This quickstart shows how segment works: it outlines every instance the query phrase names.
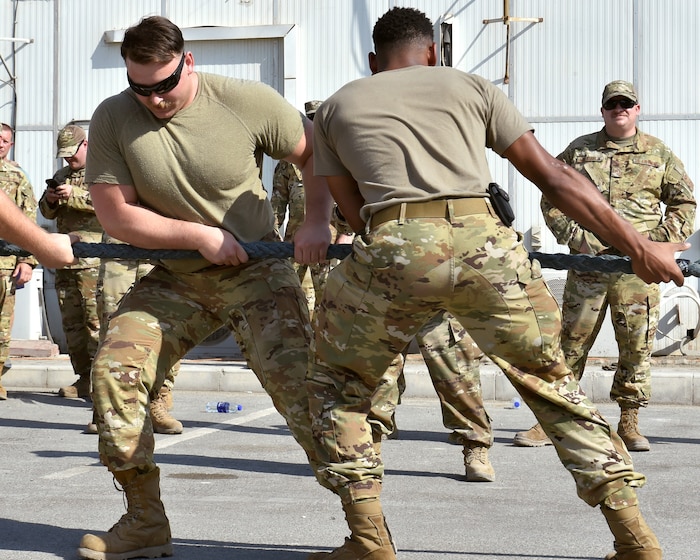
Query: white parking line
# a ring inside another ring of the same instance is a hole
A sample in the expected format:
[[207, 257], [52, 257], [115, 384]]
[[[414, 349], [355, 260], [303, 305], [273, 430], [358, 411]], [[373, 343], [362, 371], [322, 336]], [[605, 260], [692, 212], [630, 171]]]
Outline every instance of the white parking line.
[[[216, 432], [223, 426], [241, 425], [278, 412], [273, 406], [250, 414], [242, 415], [237, 414], [228, 420], [215, 424], [210, 427], [194, 429], [182, 434], [169, 436], [156, 442], [155, 451], [161, 450], [183, 442], [205, 436]], [[101, 466], [100, 462], [71, 468], [49, 474], [42, 477], [43, 479], [56, 480], [66, 479], [84, 474], [90, 471], [96, 466]]]
[[97, 462], [98, 463], [92, 463], [89, 465], [79, 466], [49, 474], [40, 478], [47, 479], [56, 480], [65, 479], [84, 474], [92, 470], [96, 466], [101, 466], [101, 463]]
[[241, 416], [236, 413], [231, 419], [224, 422], [220, 422], [210, 427], [195, 429], [182, 434], [170, 436], [166, 439], [162, 439], [156, 442], [155, 450], [158, 451], [179, 443], [214, 433], [220, 429], [219, 426], [241, 425], [246, 423], [269, 415], [277, 412], [273, 406], [253, 413]]

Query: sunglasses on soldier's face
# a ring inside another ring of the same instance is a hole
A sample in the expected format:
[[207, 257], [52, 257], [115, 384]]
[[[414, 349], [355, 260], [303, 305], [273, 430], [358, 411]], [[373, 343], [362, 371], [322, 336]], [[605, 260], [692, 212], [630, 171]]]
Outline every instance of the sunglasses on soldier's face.
[[185, 55], [184, 52], [178, 66], [174, 72], [170, 76], [159, 82], [153, 85], [148, 86], [135, 83], [131, 79], [127, 72], [127, 77], [130, 88], [138, 95], [148, 97], [153, 93], [159, 94], [163, 94], [168, 92], [175, 88], [179, 83], [185, 60]]
[[629, 109], [635, 106], [637, 103], [627, 98], [618, 98], [616, 99], [612, 99], [603, 104], [603, 108], [606, 110], [613, 110], [619, 105], [624, 109]]

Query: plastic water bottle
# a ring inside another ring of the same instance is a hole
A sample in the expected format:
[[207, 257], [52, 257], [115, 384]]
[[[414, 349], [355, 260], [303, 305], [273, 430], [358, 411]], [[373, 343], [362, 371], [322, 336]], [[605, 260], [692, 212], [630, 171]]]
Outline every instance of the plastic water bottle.
[[228, 402], [208, 402], [206, 405], [206, 412], [221, 413], [227, 413], [241, 411], [243, 408], [241, 404], [236, 404], [232, 405]]
[[516, 396], [511, 399], [511, 404], [510, 408], [513, 409], [520, 409], [522, 406], [522, 402], [520, 397]]

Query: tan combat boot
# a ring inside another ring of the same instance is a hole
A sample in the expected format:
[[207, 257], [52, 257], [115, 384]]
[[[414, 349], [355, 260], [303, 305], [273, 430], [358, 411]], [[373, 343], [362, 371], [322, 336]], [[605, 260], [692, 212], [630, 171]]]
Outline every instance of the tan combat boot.
[[11, 363], [8, 358], [0, 369], [0, 400], [7, 400], [7, 391], [2, 385], [1, 381], [2, 375], [6, 373], [11, 367]]
[[395, 548], [383, 515], [380, 500], [368, 501], [344, 506], [347, 522], [351, 532], [351, 536], [345, 539], [345, 543], [340, 547], [329, 553], [323, 552], [312, 553], [307, 560], [396, 560]]
[[80, 377], [76, 382], [69, 386], [61, 387], [58, 392], [58, 396], [66, 398], [88, 398], [90, 395], [91, 382], [90, 375], [88, 374]]
[[91, 434], [98, 434], [97, 420], [96, 416], [97, 415], [93, 407], [92, 416], [90, 422], [87, 424], [86, 429], [84, 433]]
[[621, 414], [618, 426], [618, 434], [624, 442], [629, 451], [650, 451], [650, 444], [647, 438], [640, 433], [638, 427], [638, 408], [621, 408]]
[[645, 522], [637, 506], [633, 506], [619, 510], [613, 510], [601, 505], [601, 510], [615, 538], [614, 543], [615, 552], [607, 554], [604, 560], [662, 560], [662, 551], [655, 535]]
[[162, 434], [179, 434], [183, 432], [183, 424], [169, 414], [168, 402], [172, 409], [172, 396], [170, 388], [162, 386], [155, 398], [152, 399], [149, 405], [149, 409], [154, 432]]
[[115, 525], [106, 533], [83, 535], [78, 550], [79, 558], [94, 560], [125, 560], [133, 558], [156, 558], [173, 555], [169, 522], [160, 498], [159, 479], [159, 470], [157, 466], [153, 471], [140, 475], [136, 469], [114, 472], [115, 479], [121, 484], [127, 500], [127, 511]]
[[539, 423], [537, 423], [527, 431], [519, 432], [514, 436], [513, 443], [515, 446], [530, 447], [540, 447], [549, 445], [553, 445], [551, 440], [544, 431]]
[[495, 479], [495, 472], [489, 460], [487, 447], [473, 443], [465, 444], [463, 451], [467, 482], [493, 482]]

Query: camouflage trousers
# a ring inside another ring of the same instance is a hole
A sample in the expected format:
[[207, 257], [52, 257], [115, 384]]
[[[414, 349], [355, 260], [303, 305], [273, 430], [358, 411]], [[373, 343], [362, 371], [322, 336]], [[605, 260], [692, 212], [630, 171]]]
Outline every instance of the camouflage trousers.
[[531, 262], [518, 232], [506, 227], [490, 212], [452, 219], [424, 218], [385, 222], [354, 241], [352, 254], [331, 271], [315, 323], [315, 354], [307, 380], [314, 437], [322, 466], [317, 476], [324, 486], [338, 493], [345, 504], [379, 496], [384, 469], [379, 449], [375, 449], [369, 417], [375, 390], [390, 364], [438, 309], [448, 310], [466, 329], [479, 347], [500, 367], [551, 438], [562, 463], [573, 476], [579, 496], [591, 506], [614, 499], [636, 504], [635, 488], [646, 482], [643, 475], [635, 472], [625, 446], [583, 391], [566, 365], [560, 346], [561, 317], [558, 305], [543, 280], [538, 262]]
[[[97, 287], [97, 304], [101, 325], [100, 339], [104, 338], [110, 318], [117, 310], [122, 299], [135, 283], [145, 276], [154, 268], [150, 262], [134, 260], [101, 259]], [[179, 371], [180, 365], [179, 361], [165, 373], [163, 384], [173, 390], [175, 377]], [[153, 395], [157, 394], [159, 387], [155, 387]]]
[[309, 265], [305, 265], [292, 261], [292, 265], [297, 273], [302, 286], [302, 289], [306, 298], [310, 315], [313, 315], [314, 310], [317, 303], [321, 298], [332, 263], [326, 262]]
[[55, 284], [62, 321], [63, 330], [66, 340], [68, 353], [75, 373], [81, 377], [86, 377], [90, 375], [93, 359], [96, 353], [99, 341], [100, 322], [97, 310], [96, 292], [99, 267], [78, 269], [57, 269], [55, 273]]
[[[492, 447], [493, 439], [490, 419], [485, 409], [482, 396], [479, 369], [480, 358], [484, 355], [459, 322], [449, 313], [442, 311], [429, 320], [416, 335], [416, 341], [426, 364], [431, 381], [439, 398], [444, 426], [449, 430], [460, 434], [464, 443], [473, 443], [487, 447]], [[405, 380], [403, 374], [403, 356], [399, 355], [392, 363], [375, 390], [369, 422], [379, 435], [391, 433], [394, 427], [394, 411], [405, 388]]]
[[164, 374], [185, 354], [210, 334], [226, 323], [232, 323], [238, 343], [248, 362], [313, 466], [315, 459], [304, 379], [306, 374], [311, 331], [308, 313], [296, 274], [286, 259], [264, 259], [236, 267], [215, 266], [193, 273], [178, 273], [157, 266], [126, 295], [111, 319], [93, 366], [93, 399], [99, 435], [100, 460], [112, 471], [138, 468], [144, 472], [154, 468], [154, 435], [147, 407], [152, 388], [162, 386]]
[[619, 351], [617, 366], [609, 397], [624, 407], [646, 407], [651, 396], [651, 369], [650, 358], [660, 313], [660, 290], [658, 284], [647, 284], [634, 274], [587, 272], [569, 271], [565, 287], [562, 309], [562, 347], [567, 363], [578, 380], [582, 378], [589, 352], [599, 332], [609, 305], [611, 318]]
[[15, 296], [15, 287], [12, 278], [13, 270], [0, 270], [0, 375], [9, 356], [12, 329], [14, 318]]

